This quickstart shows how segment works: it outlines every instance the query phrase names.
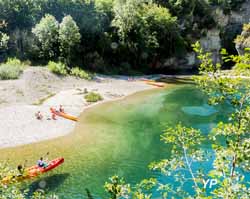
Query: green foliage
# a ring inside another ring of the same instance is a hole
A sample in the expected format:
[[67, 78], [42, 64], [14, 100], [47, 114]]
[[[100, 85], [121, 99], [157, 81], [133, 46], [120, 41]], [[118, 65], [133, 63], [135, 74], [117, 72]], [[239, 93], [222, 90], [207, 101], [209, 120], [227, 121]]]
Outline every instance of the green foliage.
[[47, 66], [50, 71], [58, 75], [62, 75], [63, 76], [67, 75], [67, 66], [61, 62], [56, 63], [56, 62], [51, 61], [47, 64], [49, 65]]
[[41, 46], [41, 55], [45, 58], [51, 59], [52, 58], [56, 58], [56, 56], [58, 53], [56, 49], [58, 48], [58, 36], [59, 24], [53, 15], [46, 14], [41, 20], [32, 30], [33, 34], [36, 36]]
[[239, 8], [240, 5], [246, 1], [247, 0], [209, 0], [209, 4], [210, 3], [213, 5], [217, 5], [221, 6], [221, 7], [224, 11], [225, 12], [227, 13], [231, 11], [231, 10], [235, 10]]
[[81, 35], [79, 32], [79, 29], [77, 25], [71, 16], [70, 17], [69, 15], [64, 17], [60, 25], [59, 34], [60, 49], [61, 55], [65, 61], [66, 64], [69, 65], [72, 55], [74, 48], [76, 48], [78, 43], [80, 43]]
[[[213, 5], [229, 4], [230, 8], [240, 4], [245, 0], [215, 0], [209, 4], [208, 0], [135, 0], [95, 0], [91, 1], [75, 0], [62, 0], [58, 1], [38, 0], [20, 0], [16, 1], [0, 0], [0, 17], [1, 21], [6, 21], [7, 27], [1, 27], [1, 31], [6, 34], [0, 35], [0, 42], [2, 47], [1, 52], [6, 52], [23, 59], [30, 59], [36, 64], [46, 63], [50, 60], [59, 60], [63, 62], [68, 66], [77, 65], [86, 65], [89, 69], [96, 70], [101, 72], [109, 70], [108, 65], [113, 70], [114, 66], [122, 66], [122, 63], [128, 63], [131, 71], [138, 70], [145, 72], [153, 72], [155, 66], [164, 67], [165, 60], [170, 57], [182, 56], [187, 50], [191, 50], [189, 44], [195, 40], [192, 38], [199, 38], [211, 28], [216, 25], [211, 14], [213, 9]], [[100, 59], [96, 62], [88, 58], [88, 56], [96, 53], [99, 55]], [[64, 28], [58, 28], [58, 21], [64, 21]], [[113, 71], [126, 71], [129, 69], [124, 68]], [[8, 42], [11, 48], [6, 49]], [[102, 66], [95, 66], [99, 64], [100, 62]], [[68, 20], [63, 20], [63, 18], [68, 18]], [[61, 32], [59, 41], [59, 31]]]
[[[21, 183], [16, 181], [14, 177], [20, 174], [18, 170], [17, 169], [15, 170], [9, 167], [8, 167], [6, 163], [1, 163], [0, 166], [0, 189], [1, 199], [25, 199], [29, 196], [28, 195], [29, 190], [25, 189], [24, 188]], [[45, 199], [47, 198], [45, 195], [44, 191], [35, 192], [31, 195], [29, 194], [30, 197], [28, 198], [35, 199]], [[3, 183], [2, 179], [5, 177], [11, 177], [12, 175], [12, 180], [7, 184]], [[51, 195], [53, 196], [48, 196], [52, 199], [57, 199], [59, 198], [55, 196], [57, 195]]]
[[104, 186], [105, 190], [110, 194], [110, 199], [127, 198], [130, 192], [130, 186], [126, 184], [125, 183], [124, 179], [123, 179], [118, 176], [113, 176], [109, 179], [110, 181], [111, 182], [106, 182]]
[[6, 63], [0, 65], [0, 78], [1, 80], [5, 80], [18, 79], [21, 74], [23, 71], [25, 67], [21, 62], [21, 61], [15, 58], [11, 59], [12, 58], [9, 58]]
[[244, 54], [246, 49], [249, 48], [250, 48], [250, 24], [244, 24], [243, 26], [243, 30], [240, 36], [239, 34], [234, 41], [236, 45], [236, 48], [239, 54], [242, 55]]
[[8, 58], [6, 64], [15, 66], [16, 65], [23, 66], [24, 65], [19, 59], [15, 58]]
[[8, 45], [9, 37], [7, 34], [0, 32], [0, 49], [7, 49]]
[[[171, 15], [168, 9], [153, 3], [149, 2], [145, 0], [136, 0], [138, 1], [127, 0], [124, 2], [118, 0], [114, 2], [114, 18], [112, 24], [117, 30], [120, 40], [123, 45], [131, 54], [125, 56], [132, 56], [136, 64], [140, 63], [146, 60], [153, 55], [161, 56], [161, 54], [164, 50], [164, 55], [168, 56], [172, 55], [176, 53], [177, 49], [181, 43], [181, 38], [177, 24], [177, 19]], [[164, 48], [167, 44], [168, 48]], [[174, 43], [177, 44], [175, 47]]]
[[4, 21], [2, 21], [0, 20], [0, 50], [4, 50], [8, 48], [8, 45], [9, 37], [5, 32], [4, 34], [1, 30], [2, 29], [6, 26], [6, 22]]
[[103, 100], [103, 98], [100, 94], [93, 92], [89, 92], [88, 94], [83, 97], [85, 98], [87, 102], [97, 102]]
[[150, 179], [145, 179], [143, 180], [133, 188], [132, 189], [128, 183], [127, 185], [123, 178], [121, 178], [118, 176], [112, 176], [109, 180], [109, 182], [106, 182], [104, 187], [106, 191], [106, 192], [110, 194], [110, 199], [129, 198], [147, 199], [151, 199], [152, 198], [152, 194], [150, 193], [153, 189], [157, 183], [157, 180], [152, 178]]
[[246, 48], [243, 54], [237, 55], [228, 55], [227, 51], [224, 49], [222, 49], [221, 53], [223, 56], [222, 58], [224, 62], [231, 62], [235, 64], [233, 70], [236, 75], [240, 75], [249, 76], [250, 72], [250, 49]]
[[92, 78], [91, 75], [82, 69], [78, 67], [75, 67], [71, 69], [70, 74], [70, 75], [84, 79], [90, 80]]
[[[210, 174], [219, 181], [220, 185], [215, 189], [213, 193], [220, 198], [249, 198], [249, 190], [246, 186], [246, 181], [244, 180], [245, 172], [249, 172], [249, 160], [248, 162], [249, 141], [248, 130], [250, 126], [250, 121], [248, 116], [250, 113], [250, 99], [249, 86], [243, 82], [241, 78], [233, 78], [223, 74], [220, 68], [206, 63], [212, 63], [212, 61], [208, 59], [203, 59], [206, 55], [201, 48], [195, 48], [199, 45], [197, 43], [194, 47], [196, 52], [198, 52], [201, 63], [201, 71], [203, 75], [195, 79], [199, 87], [209, 96], [209, 100], [211, 104], [226, 103], [232, 107], [233, 111], [231, 115], [230, 114], [227, 123], [220, 122], [215, 129], [214, 128], [210, 134], [210, 139], [214, 142], [213, 147], [216, 157], [213, 163], [215, 169]], [[226, 61], [234, 61], [237, 65], [249, 61], [245, 59], [245, 56], [228, 55], [226, 51], [222, 50], [223, 59]], [[221, 138], [223, 137], [225, 144], [221, 144]]]
[[[169, 159], [163, 160], [157, 163], [152, 163], [149, 167], [153, 170], [159, 170], [167, 176], [174, 176], [176, 182], [181, 182], [181, 184], [190, 183], [190, 182], [194, 184], [195, 197], [200, 197], [202, 191], [199, 186], [200, 178], [202, 177], [201, 173], [200, 173], [193, 168], [193, 162], [200, 162], [205, 160], [205, 151], [204, 151], [196, 146], [200, 145], [205, 138], [202, 135], [200, 131], [192, 128], [188, 128], [178, 123], [175, 128], [171, 127], [167, 128], [162, 136], [162, 139], [165, 143], [172, 144], [171, 156]], [[172, 194], [176, 197], [184, 198], [190, 196], [190, 193], [187, 193], [183, 190], [177, 193], [175, 191], [176, 187], [168, 186], [168, 193], [164, 194]], [[190, 175], [191, 179], [182, 173], [186, 170]]]

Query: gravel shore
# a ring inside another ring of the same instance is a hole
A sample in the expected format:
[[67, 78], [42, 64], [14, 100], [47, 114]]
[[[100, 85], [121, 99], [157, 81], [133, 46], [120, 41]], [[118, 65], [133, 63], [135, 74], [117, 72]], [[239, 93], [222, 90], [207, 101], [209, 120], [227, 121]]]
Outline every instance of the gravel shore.
[[[99, 103], [90, 104], [86, 102], [84, 98], [84, 90], [97, 92], [102, 95], [103, 99], [100, 103], [103, 103], [112, 100], [116, 100], [140, 91], [153, 88], [153, 86], [148, 85], [140, 81], [128, 81], [126, 77], [106, 77], [104, 76], [98, 77], [94, 80], [88, 81], [71, 77], [66, 77], [62, 78], [50, 73], [46, 68], [36, 67], [31, 67], [26, 70], [19, 80], [0, 81], [0, 125], [1, 129], [0, 134], [0, 148], [12, 147], [50, 139], [68, 134], [74, 129], [76, 123], [72, 121], [57, 117], [57, 120], [48, 120], [51, 116], [49, 109], [51, 107], [59, 108], [59, 105], [63, 105], [65, 112], [75, 116], [78, 116], [86, 109]], [[42, 121], [35, 119], [35, 113], [40, 110], [44, 117]]]

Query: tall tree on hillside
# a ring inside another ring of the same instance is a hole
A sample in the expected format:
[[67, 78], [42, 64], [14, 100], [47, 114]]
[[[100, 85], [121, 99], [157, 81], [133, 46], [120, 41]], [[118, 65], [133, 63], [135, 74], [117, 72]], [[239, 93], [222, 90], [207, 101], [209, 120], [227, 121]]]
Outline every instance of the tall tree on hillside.
[[58, 37], [59, 33], [58, 32], [59, 28], [59, 24], [55, 18], [54, 16], [47, 14], [41, 20], [32, 30], [38, 40], [39, 43], [41, 48], [41, 56], [46, 59], [54, 59], [57, 57], [58, 53]]
[[79, 31], [79, 29], [76, 23], [70, 15], [64, 17], [60, 25], [59, 33], [59, 37], [60, 47], [61, 57], [65, 63], [69, 66], [69, 65], [71, 62], [72, 54], [74, 50], [78, 43], [79, 44], [81, 39], [81, 35]]
[[7, 34], [2, 32], [1, 29], [6, 26], [6, 25], [5, 21], [1, 21], [3, 22], [0, 21], [0, 51], [1, 50], [7, 49], [8, 45], [9, 37]]
[[[165, 58], [175, 54], [176, 52], [176, 48], [180, 43], [177, 41], [181, 39], [177, 24], [177, 18], [172, 16], [167, 8], [162, 7], [148, 0], [124, 0], [126, 1], [119, 0], [114, 1], [114, 12], [115, 16], [112, 24], [117, 30], [118, 35], [121, 43], [130, 53], [130, 55], [125, 57], [131, 57], [134, 65], [140, 65], [142, 60], [151, 59], [156, 56], [156, 57], [164, 55], [164, 59]], [[165, 49], [162, 51], [163, 47]]]

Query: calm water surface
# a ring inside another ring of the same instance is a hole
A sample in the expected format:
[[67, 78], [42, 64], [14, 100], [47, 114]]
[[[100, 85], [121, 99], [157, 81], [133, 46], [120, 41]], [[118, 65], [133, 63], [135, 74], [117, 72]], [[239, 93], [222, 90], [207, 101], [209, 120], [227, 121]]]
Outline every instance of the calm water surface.
[[[10, 149], [2, 150], [0, 159], [4, 160], [8, 159], [12, 165], [22, 163], [24, 159], [28, 160], [29, 165], [34, 164], [39, 157], [50, 151], [49, 159], [61, 156], [65, 158], [65, 163], [59, 168], [34, 181], [30, 186], [33, 190], [39, 188], [39, 184], [45, 187], [46, 190], [51, 193], [57, 193], [63, 199], [74, 199], [87, 198], [86, 189], [96, 198], [105, 198], [103, 186], [105, 181], [111, 176], [115, 174], [122, 176], [132, 185], [144, 178], [151, 177], [157, 177], [161, 178], [160, 174], [154, 173], [148, 170], [149, 163], [169, 156], [169, 147], [160, 141], [160, 136], [163, 130], [166, 125], [173, 125], [180, 122], [186, 125], [201, 129], [204, 134], [207, 134], [217, 121], [225, 119], [222, 114], [226, 107], [211, 107], [206, 104], [206, 99], [194, 86], [186, 85], [174, 86], [165, 90], [158, 90], [148, 91], [134, 95], [123, 100], [99, 105], [86, 111], [81, 117], [74, 132], [67, 136], [53, 140]], [[203, 147], [209, 147], [209, 144], [204, 143]]]

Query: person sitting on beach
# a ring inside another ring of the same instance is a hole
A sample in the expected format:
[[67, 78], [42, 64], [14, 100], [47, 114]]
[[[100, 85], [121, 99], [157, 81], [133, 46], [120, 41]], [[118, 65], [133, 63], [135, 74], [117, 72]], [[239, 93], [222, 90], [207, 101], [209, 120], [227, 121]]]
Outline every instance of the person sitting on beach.
[[52, 116], [51, 116], [53, 120], [56, 120], [56, 114], [52, 112]]
[[38, 161], [37, 163], [38, 167], [45, 168], [49, 165], [46, 163], [47, 162], [43, 160], [43, 157], [41, 157]]
[[59, 112], [60, 112], [64, 113], [64, 109], [62, 105], [60, 105]]
[[38, 120], [42, 120], [43, 116], [39, 110], [35, 115]]
[[52, 119], [55, 120], [56, 120], [56, 116], [55, 112], [56, 110], [55, 109], [51, 107], [50, 110], [52, 115], [51, 116]]

